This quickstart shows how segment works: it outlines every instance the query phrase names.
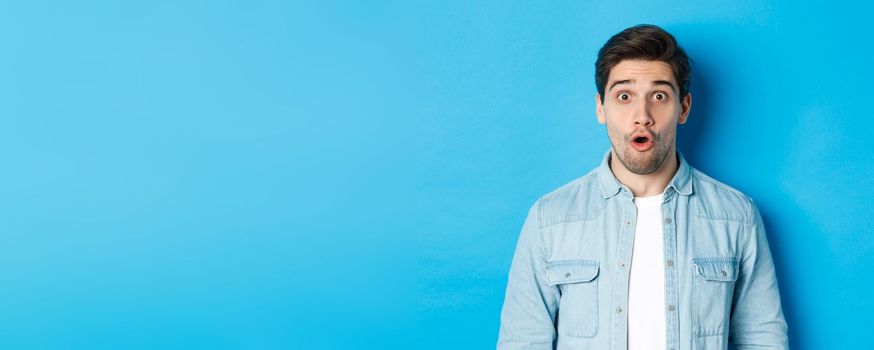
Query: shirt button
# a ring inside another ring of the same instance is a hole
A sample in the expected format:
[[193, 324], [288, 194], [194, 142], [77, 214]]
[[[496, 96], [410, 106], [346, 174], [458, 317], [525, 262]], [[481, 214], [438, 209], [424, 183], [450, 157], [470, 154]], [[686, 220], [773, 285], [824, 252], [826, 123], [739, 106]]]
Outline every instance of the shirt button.
[[571, 276], [571, 273], [566, 273], [565, 276], [567, 278]]
[[669, 267], [673, 266], [673, 261], [672, 259], [668, 259], [666, 262], [667, 266]]
[[625, 268], [625, 264], [622, 262], [619, 263], [620, 268], [624, 268], [623, 269]]
[[622, 312], [622, 308], [621, 307], [617, 307], [616, 312], [616, 313], [620, 313]]
[[631, 224], [630, 223], [630, 221], [626, 220], [625, 223], [627, 225]]
[[675, 309], [675, 307], [671, 304], [668, 305], [668, 310], [670, 311], [674, 311]]
[[727, 272], [725, 270], [721, 270], [720, 273], [723, 277], [727, 276]]
[[672, 220], [670, 218], [666, 218], [665, 221], [666, 224], [671, 224]]

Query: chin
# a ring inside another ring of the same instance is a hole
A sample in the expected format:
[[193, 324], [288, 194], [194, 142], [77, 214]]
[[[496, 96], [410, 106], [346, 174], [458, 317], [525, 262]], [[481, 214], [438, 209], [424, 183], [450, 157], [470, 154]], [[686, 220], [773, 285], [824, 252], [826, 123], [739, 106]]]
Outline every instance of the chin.
[[644, 152], [639, 152], [632, 148], [627, 148], [623, 150], [624, 154], [629, 156], [621, 154], [617, 155], [621, 163], [631, 172], [640, 175], [648, 175], [657, 171], [664, 162], [666, 155], [658, 153], [658, 148], [656, 147]]

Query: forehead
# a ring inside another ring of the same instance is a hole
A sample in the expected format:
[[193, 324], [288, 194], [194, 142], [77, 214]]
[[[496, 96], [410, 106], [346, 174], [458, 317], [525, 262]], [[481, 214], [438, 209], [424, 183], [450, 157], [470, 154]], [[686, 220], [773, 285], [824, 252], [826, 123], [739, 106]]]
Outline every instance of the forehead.
[[609, 73], [607, 85], [610, 86], [613, 82], [618, 81], [630, 80], [637, 84], [651, 85], [654, 81], [669, 81], [676, 87], [676, 82], [673, 75], [673, 71], [671, 67], [668, 63], [660, 61], [638, 60], [623, 60], [612, 68]]

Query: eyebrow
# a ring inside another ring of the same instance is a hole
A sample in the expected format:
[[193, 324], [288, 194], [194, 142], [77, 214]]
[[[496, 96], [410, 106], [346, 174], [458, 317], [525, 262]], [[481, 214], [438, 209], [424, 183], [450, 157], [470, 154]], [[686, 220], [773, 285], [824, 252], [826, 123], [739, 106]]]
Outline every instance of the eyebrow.
[[[621, 80], [615, 81], [611, 84], [608, 90], [609, 91], [613, 89], [616, 85], [623, 84], [634, 84], [636, 81], [633, 79], [624, 79], [626, 80]], [[663, 80], [657, 80], [653, 81], [653, 86], [665, 85], [669, 86], [673, 90], [676, 92], [677, 90], [673, 83], [669, 81]]]

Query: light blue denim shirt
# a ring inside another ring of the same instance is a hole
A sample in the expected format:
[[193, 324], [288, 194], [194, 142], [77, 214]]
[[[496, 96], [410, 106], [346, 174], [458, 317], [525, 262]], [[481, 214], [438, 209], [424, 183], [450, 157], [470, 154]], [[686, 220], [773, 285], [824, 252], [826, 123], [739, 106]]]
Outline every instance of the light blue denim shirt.
[[[599, 167], [539, 199], [530, 210], [522, 229], [511, 266], [501, 320], [497, 349], [598, 349], [625, 350], [627, 346], [627, 310], [629, 274], [636, 221], [636, 209], [631, 191], [616, 180], [608, 165], [610, 156], [608, 151]], [[665, 189], [662, 206], [664, 241], [666, 350], [704, 349], [788, 349], [787, 326], [783, 315], [774, 267], [760, 213], [750, 198], [690, 167], [678, 151], [679, 169]]]

